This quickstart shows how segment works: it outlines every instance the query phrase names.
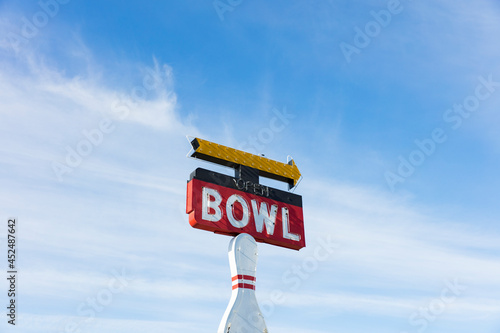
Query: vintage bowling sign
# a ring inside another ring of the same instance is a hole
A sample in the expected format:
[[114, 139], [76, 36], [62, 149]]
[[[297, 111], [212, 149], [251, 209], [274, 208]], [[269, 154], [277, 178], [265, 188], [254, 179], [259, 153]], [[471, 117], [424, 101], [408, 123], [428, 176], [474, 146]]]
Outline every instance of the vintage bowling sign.
[[195, 150], [191, 156], [234, 168], [236, 172], [234, 177], [200, 168], [196, 169], [191, 175], [187, 187], [187, 212], [189, 216], [189, 222], [192, 227], [217, 233], [234, 236], [244, 233], [251, 235], [257, 241], [292, 249], [298, 250], [305, 247], [305, 237], [302, 204], [302, 197], [293, 193], [265, 186], [259, 183], [259, 176], [287, 182], [290, 188], [296, 185], [300, 177], [300, 173], [293, 161], [286, 164], [196, 138], [190, 142]]

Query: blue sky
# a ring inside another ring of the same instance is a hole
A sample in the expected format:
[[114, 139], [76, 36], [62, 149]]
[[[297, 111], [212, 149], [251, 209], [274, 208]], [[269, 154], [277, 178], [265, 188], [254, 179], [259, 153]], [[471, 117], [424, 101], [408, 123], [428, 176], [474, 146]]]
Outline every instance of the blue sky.
[[[0, 171], [1, 219], [19, 218], [19, 324], [15, 329], [0, 321], [1, 332], [207, 332], [216, 330], [231, 294], [227, 248], [230, 238], [190, 228], [185, 211], [186, 179], [197, 166], [232, 172], [185, 156], [190, 147], [185, 135], [196, 136], [284, 161], [292, 154], [304, 178], [294, 192], [303, 196], [307, 247], [299, 252], [259, 243], [257, 294], [270, 332], [312, 333], [333, 332], [500, 332], [500, 245], [499, 210], [500, 46], [500, 4], [495, 1], [315, 1], [114, 1], [44, 0], [40, 1], [0, 1]], [[5, 253], [5, 221], [0, 233]]]

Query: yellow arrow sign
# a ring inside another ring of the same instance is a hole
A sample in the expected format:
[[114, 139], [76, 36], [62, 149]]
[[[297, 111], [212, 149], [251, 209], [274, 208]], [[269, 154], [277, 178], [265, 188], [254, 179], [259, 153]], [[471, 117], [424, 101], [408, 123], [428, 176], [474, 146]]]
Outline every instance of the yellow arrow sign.
[[259, 171], [259, 175], [272, 179], [289, 183], [291, 187], [295, 186], [302, 175], [292, 159], [289, 163], [283, 163], [239, 150], [198, 138], [194, 138], [191, 142], [194, 151], [190, 156], [225, 166], [236, 168], [241, 165], [253, 168]]

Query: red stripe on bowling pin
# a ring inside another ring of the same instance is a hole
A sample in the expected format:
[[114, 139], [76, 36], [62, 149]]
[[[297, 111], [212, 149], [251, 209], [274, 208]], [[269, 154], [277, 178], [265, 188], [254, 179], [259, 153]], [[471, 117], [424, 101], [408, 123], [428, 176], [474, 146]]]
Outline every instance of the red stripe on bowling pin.
[[239, 283], [232, 286], [232, 288], [233, 290], [238, 289], [240, 288], [245, 289], [255, 290], [255, 286], [253, 285], [241, 283]]
[[237, 275], [232, 277], [232, 281], [238, 280], [238, 279], [254, 281], [256, 280], [256, 278], [252, 276], [248, 275]]
[[232, 290], [238, 289], [239, 288], [255, 290], [255, 284], [256, 278], [252, 276], [248, 275], [237, 275], [232, 277], [233, 287], [232, 285]]

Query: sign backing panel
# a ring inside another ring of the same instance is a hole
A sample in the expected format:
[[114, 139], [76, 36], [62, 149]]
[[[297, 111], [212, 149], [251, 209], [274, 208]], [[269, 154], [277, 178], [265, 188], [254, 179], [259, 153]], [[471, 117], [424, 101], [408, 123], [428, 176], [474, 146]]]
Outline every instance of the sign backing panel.
[[192, 175], [187, 187], [187, 212], [189, 216], [189, 223], [195, 228], [233, 236], [243, 233], [249, 234], [258, 241], [287, 248], [298, 250], [305, 247], [305, 237], [302, 204], [301, 196], [288, 192], [253, 183], [225, 175], [198, 168]]

